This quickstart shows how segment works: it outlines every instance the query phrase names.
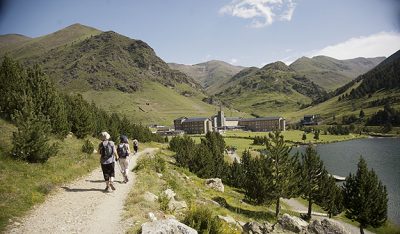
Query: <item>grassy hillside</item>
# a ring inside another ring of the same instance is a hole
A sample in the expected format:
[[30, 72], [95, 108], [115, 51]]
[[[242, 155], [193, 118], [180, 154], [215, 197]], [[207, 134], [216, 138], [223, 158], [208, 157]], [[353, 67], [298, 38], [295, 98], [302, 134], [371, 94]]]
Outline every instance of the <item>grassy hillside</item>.
[[37, 63], [41, 64], [46, 73], [61, 87], [69, 89], [89, 90], [87, 89], [103, 90], [115, 88], [124, 92], [133, 92], [141, 88], [142, 83], [146, 80], [151, 80], [156, 81], [168, 86], [173, 86], [177, 83], [185, 83], [196, 87], [197, 83], [179, 71], [171, 70], [165, 62], [158, 57], [152, 48], [143, 41], [131, 39], [114, 32], [104, 32], [86, 39], [80, 42], [65, 46], [58, 47], [38, 56], [29, 57], [23, 61], [26, 63]]
[[[205, 97], [203, 93], [199, 91], [195, 91], [189, 86], [184, 84], [178, 85], [174, 88], [169, 88], [155, 82], [145, 82], [141, 90], [133, 93], [125, 93], [118, 91], [87, 91], [82, 93], [85, 99], [89, 101], [94, 101], [99, 107], [125, 115], [136, 122], [147, 124], [161, 124], [169, 126], [173, 126], [173, 120], [181, 116], [194, 117], [209, 117], [215, 114], [219, 108], [201, 101]], [[225, 110], [226, 114], [232, 116], [245, 116], [245, 114], [232, 110]]]
[[90, 27], [79, 24], [74, 24], [70, 26], [50, 34], [35, 38], [28, 38], [24, 36], [14, 37], [8, 39], [13, 42], [5, 44], [3, 40], [0, 40], [0, 44], [2, 49], [0, 51], [0, 57], [7, 53], [12, 57], [16, 59], [26, 58], [31, 56], [38, 55], [45, 53], [45, 52], [60, 46], [67, 45], [72, 43], [77, 42], [97, 34], [101, 33], [101, 31]]
[[245, 68], [240, 66], [235, 66], [225, 62], [216, 60], [210, 61], [193, 65], [185, 65], [181, 64], [169, 63], [169, 66], [173, 69], [179, 70], [180, 71], [191, 77], [201, 84], [209, 94], [215, 94], [221, 90], [221, 85], [225, 83], [233, 76], [243, 69]]
[[325, 56], [318, 56], [311, 58], [303, 57], [297, 60], [289, 66], [299, 74], [303, 75], [308, 78], [315, 83], [319, 85], [325, 89], [329, 91], [333, 90], [349, 82], [354, 79], [358, 76], [372, 69], [386, 58], [382, 57], [372, 58], [359, 58], [344, 60], [340, 60]]
[[[400, 89], [395, 90], [387, 91], [381, 91], [376, 93], [370, 97], [366, 97], [362, 99], [352, 100], [348, 100], [338, 101], [338, 95], [324, 102], [314, 106], [310, 107], [294, 112], [289, 112], [284, 115], [289, 120], [293, 122], [298, 122], [302, 119], [304, 115], [313, 114], [320, 114], [321, 116], [327, 123], [332, 122], [340, 122], [343, 116], [347, 115], [355, 114], [353, 115], [358, 116], [361, 109], [365, 112], [366, 117], [370, 116], [379, 110], [383, 110], [383, 105], [375, 106], [370, 105], [375, 101], [380, 99], [389, 98], [397, 98], [397, 102], [393, 102], [391, 106], [399, 111], [400, 107], [400, 101], [397, 97], [400, 97]], [[353, 87], [357, 87], [360, 83], [358, 82], [351, 88], [345, 93], [350, 93], [350, 91]], [[336, 120], [332, 119], [334, 115]]]
[[225, 85], [226, 89], [216, 95], [217, 98], [239, 110], [250, 113], [256, 116], [263, 116], [280, 115], [283, 113], [298, 110], [303, 105], [309, 103], [314, 99], [318, 98], [325, 93], [322, 88], [314, 84], [304, 77], [300, 77], [290, 68], [281, 62], [278, 62], [267, 65], [261, 69], [253, 68], [244, 69], [228, 81]]
[[9, 48], [13, 47], [17, 45], [30, 40], [31, 38], [28, 37], [23, 35], [17, 34], [8, 34], [4, 35], [0, 35], [0, 49], [1, 53]]
[[[11, 143], [12, 133], [16, 129], [12, 124], [0, 119], [0, 130], [2, 133], [0, 137], [0, 197], [1, 201], [0, 206], [0, 232], [2, 232], [9, 221], [13, 222], [30, 210], [35, 205], [44, 201], [47, 194], [51, 193], [57, 186], [70, 181], [91, 171], [98, 166], [98, 155], [88, 155], [81, 152], [81, 148], [84, 142], [83, 140], [79, 140], [74, 137], [66, 139], [62, 141], [53, 139], [52, 141], [58, 143], [59, 149], [57, 155], [49, 159], [46, 163], [40, 164], [29, 164], [25, 162], [11, 159], [8, 155], [12, 147]], [[94, 143], [99, 140], [91, 138], [90, 140]]]

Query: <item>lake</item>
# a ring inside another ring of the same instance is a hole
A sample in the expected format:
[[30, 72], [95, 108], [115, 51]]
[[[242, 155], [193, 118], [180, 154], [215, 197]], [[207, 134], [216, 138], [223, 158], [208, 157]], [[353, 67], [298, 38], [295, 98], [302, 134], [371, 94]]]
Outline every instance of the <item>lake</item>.
[[[325, 166], [329, 173], [341, 176], [348, 176], [350, 172], [353, 174], [357, 171], [357, 164], [361, 154], [366, 161], [369, 169], [373, 168], [381, 181], [386, 186], [389, 200], [388, 203], [388, 216], [390, 220], [400, 225], [400, 138], [368, 138], [328, 144], [323, 144], [317, 145], [316, 149], [324, 163]], [[294, 148], [304, 152], [304, 147]]]

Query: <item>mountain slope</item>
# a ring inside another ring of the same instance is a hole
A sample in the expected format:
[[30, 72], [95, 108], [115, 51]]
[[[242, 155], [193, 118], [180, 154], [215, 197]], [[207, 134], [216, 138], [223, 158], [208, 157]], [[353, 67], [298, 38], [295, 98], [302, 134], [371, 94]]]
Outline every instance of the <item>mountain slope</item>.
[[[101, 33], [101, 31], [91, 27], [86, 26], [79, 24], [74, 24], [65, 28], [50, 34], [35, 38], [27, 38], [24, 40], [14, 40], [14, 43], [9, 44], [4, 46], [4, 47], [0, 52], [0, 57], [7, 53], [12, 57], [16, 59], [20, 59], [29, 57], [34, 55], [38, 55], [55, 48], [61, 46], [70, 44]], [[3, 48], [3, 43], [0, 39], [0, 43]]]
[[330, 57], [324, 56], [318, 56], [311, 58], [303, 57], [297, 60], [289, 66], [299, 74], [303, 75], [308, 78], [315, 83], [319, 85], [327, 90], [333, 90], [349, 82], [354, 79], [358, 76], [370, 70], [381, 62], [385, 59], [384, 57], [370, 58], [359, 58], [344, 60], [338, 60]]
[[289, 111], [298, 110], [302, 105], [310, 103], [311, 101], [319, 98], [326, 94], [323, 89], [306, 78], [298, 75], [294, 70], [287, 66], [282, 62], [276, 62], [267, 65], [260, 69], [254, 67], [243, 70], [229, 80], [224, 86], [227, 89], [215, 95], [224, 102], [231, 105], [237, 109], [251, 113], [256, 116], [274, 115]]
[[78, 24], [74, 24], [53, 33], [36, 38], [29, 38], [19, 35], [5, 35], [0, 38], [1, 46], [7, 49], [1, 50], [0, 56], [6, 53], [11, 57], [18, 60], [26, 65], [40, 64], [44, 70], [57, 85], [68, 90], [86, 90], [90, 89], [101, 90], [114, 88], [126, 92], [132, 92], [139, 89], [145, 80], [157, 81], [167, 86], [174, 86], [178, 83], [184, 83], [196, 88], [200, 88], [196, 82], [179, 71], [170, 69], [166, 63], [158, 57], [152, 48], [143, 41], [131, 39], [114, 32], [102, 32], [94, 28]]
[[202, 85], [209, 94], [214, 94], [220, 91], [220, 86], [225, 83], [233, 76], [243, 69], [245, 67], [231, 65], [225, 62], [216, 60], [210, 61], [193, 65], [187, 65], [172, 63], [167, 64], [172, 68], [180, 71], [191, 77], [195, 80]]
[[9, 48], [25, 42], [30, 40], [32, 38], [27, 37], [23, 35], [17, 34], [8, 34], [4, 35], [0, 35], [0, 51], [3, 51], [1, 53]]
[[304, 114], [319, 114], [324, 118], [332, 121], [331, 117], [335, 116], [340, 123], [341, 116], [353, 114], [357, 116], [362, 108], [367, 117], [382, 109], [385, 104], [388, 103], [394, 108], [398, 110], [400, 109], [400, 50], [386, 59], [377, 66], [368, 72], [358, 77], [354, 80], [330, 93], [331, 98], [328, 100], [315, 106], [304, 109], [294, 113], [288, 113], [289, 118], [299, 120]]
[[[20, 57], [14, 52], [10, 56], [16, 55], [20, 62], [25, 65], [40, 64], [43, 70], [59, 88], [67, 92], [80, 93], [87, 101], [92, 101], [102, 108], [111, 112], [117, 112], [138, 123], [149, 124], [162, 124], [170, 126], [173, 119], [183, 116], [193, 117], [200, 116], [208, 117], [215, 114], [218, 108], [201, 100], [207, 98], [200, 85], [191, 78], [176, 70], [171, 69], [163, 60], [159, 58], [151, 47], [143, 41], [129, 38], [114, 32], [102, 32], [86, 37], [81, 32], [82, 27], [78, 25], [73, 25], [65, 29], [58, 31], [65, 35], [68, 31], [69, 38], [62, 42], [55, 39], [55, 34], [48, 35], [41, 38], [53, 38], [51, 46], [42, 50], [33, 50], [29, 47], [19, 47], [24, 56]], [[246, 114], [232, 110], [231, 113], [236, 116], [242, 116]], [[79, 32], [70, 32], [76, 29]]]

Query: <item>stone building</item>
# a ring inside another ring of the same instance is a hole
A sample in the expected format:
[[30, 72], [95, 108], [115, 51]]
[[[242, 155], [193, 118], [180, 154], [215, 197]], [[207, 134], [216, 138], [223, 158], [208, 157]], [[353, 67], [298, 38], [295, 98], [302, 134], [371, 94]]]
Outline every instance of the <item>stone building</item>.
[[175, 119], [174, 122], [175, 130], [183, 130], [185, 133], [190, 134], [205, 134], [214, 130], [212, 128], [212, 123], [210, 119], [208, 118], [203, 117], [197, 118], [192, 118], [180, 117], [182, 118]]
[[281, 117], [264, 117], [260, 118], [254, 118], [240, 119], [238, 123], [238, 125], [243, 127], [246, 130], [254, 131], [259, 132], [272, 131], [277, 130], [281, 131], [285, 131], [286, 126], [285, 119]]

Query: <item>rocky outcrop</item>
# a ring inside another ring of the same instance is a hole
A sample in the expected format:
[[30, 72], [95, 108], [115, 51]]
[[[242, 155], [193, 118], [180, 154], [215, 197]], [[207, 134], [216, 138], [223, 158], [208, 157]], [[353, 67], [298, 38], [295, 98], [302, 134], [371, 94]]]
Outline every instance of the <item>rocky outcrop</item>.
[[163, 196], [164, 194], [168, 200], [175, 199], [176, 193], [171, 189], [167, 189], [163, 192]]
[[224, 192], [224, 186], [221, 180], [222, 179], [216, 178], [209, 178], [211, 179], [206, 179], [205, 181], [205, 185], [217, 191]]
[[297, 217], [288, 215], [289, 214], [285, 214], [280, 218], [279, 217], [278, 222], [273, 229], [278, 228], [284, 229], [295, 233], [297, 233], [303, 232], [307, 229], [308, 223], [302, 219], [301, 219]]
[[229, 224], [230, 225], [235, 226], [237, 229], [242, 230], [242, 225], [232, 217], [228, 215], [229, 216], [226, 216], [218, 215], [218, 218], [223, 221]]
[[154, 194], [150, 192], [146, 191], [144, 194], [144, 198], [145, 200], [150, 202], [154, 202], [158, 200], [158, 196], [157, 196]]
[[176, 201], [175, 199], [171, 199], [168, 203], [168, 209], [171, 211], [181, 211], [187, 209], [187, 203], [184, 201]]
[[261, 224], [257, 222], [253, 221], [251, 222], [246, 223], [242, 226], [243, 230], [243, 233], [254, 234], [258, 234], [271, 233], [273, 230], [273, 225], [272, 225], [267, 222]]
[[182, 223], [181, 223], [175, 219], [166, 219], [162, 220], [158, 220], [142, 224], [142, 234], [155, 234], [153, 233], [162, 234], [172, 234], [170, 233], [179, 234], [197, 234], [198, 232], [194, 229]]
[[175, 199], [176, 193], [171, 189], [166, 189], [162, 194], [167, 200], [168, 198], [168, 210], [175, 212], [178, 212], [183, 211], [187, 209], [187, 205], [185, 201], [178, 201]]
[[307, 233], [310, 234], [350, 234], [350, 232], [345, 229], [341, 224], [333, 220], [329, 219], [323, 219], [322, 221], [318, 220], [315, 220], [311, 223], [309, 225], [307, 229]]

